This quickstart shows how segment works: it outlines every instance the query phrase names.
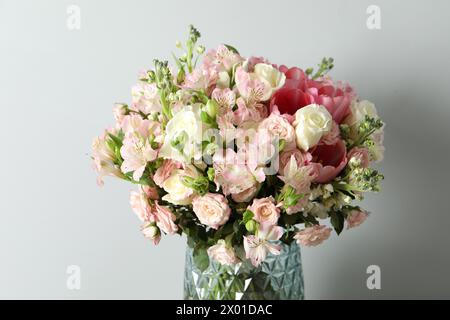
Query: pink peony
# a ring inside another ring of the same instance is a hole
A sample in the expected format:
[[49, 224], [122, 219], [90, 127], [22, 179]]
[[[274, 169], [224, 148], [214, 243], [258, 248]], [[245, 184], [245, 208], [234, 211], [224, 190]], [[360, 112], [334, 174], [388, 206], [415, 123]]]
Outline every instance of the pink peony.
[[213, 259], [223, 265], [227, 265], [230, 266], [234, 265], [239, 262], [239, 260], [236, 255], [234, 249], [226, 245], [225, 241], [221, 240], [219, 240], [217, 244], [212, 246], [208, 248], [207, 252], [209, 257]]
[[320, 244], [324, 241], [328, 239], [331, 233], [332, 229], [323, 225], [315, 225], [315, 226], [304, 229], [296, 233], [294, 237], [299, 245], [310, 246], [316, 246]]
[[348, 215], [346, 220], [347, 222], [347, 229], [353, 228], [358, 226], [362, 224], [367, 218], [368, 217], [368, 213], [364, 211], [360, 210], [352, 210]]
[[312, 152], [313, 162], [317, 163], [319, 169], [319, 174], [315, 181], [315, 182], [320, 183], [326, 183], [334, 179], [342, 170], [346, 166], [347, 162], [346, 149], [344, 142], [339, 138], [334, 145], [330, 145], [322, 144], [317, 146]]
[[252, 205], [248, 207], [248, 210], [252, 211], [254, 215], [253, 219], [258, 222], [262, 225], [276, 225], [280, 214], [280, 208], [276, 207], [274, 198], [270, 196], [265, 198], [258, 199], [254, 199]]
[[158, 227], [166, 233], [169, 234], [174, 234], [178, 229], [177, 225], [174, 222], [176, 219], [175, 215], [172, 212], [168, 207], [159, 205], [157, 200], [155, 203], [152, 209], [152, 211], [156, 219], [156, 223]]
[[229, 218], [231, 213], [231, 209], [228, 205], [227, 199], [221, 194], [215, 193], [208, 193], [203, 196], [198, 196], [193, 199], [192, 203], [194, 212], [199, 219], [201, 223], [211, 227], [211, 228], [216, 229], [227, 222]]
[[361, 167], [366, 169], [369, 165], [370, 159], [368, 150], [365, 148], [355, 147], [353, 148], [352, 148], [348, 154], [347, 158], [351, 161], [354, 159], [359, 162]]

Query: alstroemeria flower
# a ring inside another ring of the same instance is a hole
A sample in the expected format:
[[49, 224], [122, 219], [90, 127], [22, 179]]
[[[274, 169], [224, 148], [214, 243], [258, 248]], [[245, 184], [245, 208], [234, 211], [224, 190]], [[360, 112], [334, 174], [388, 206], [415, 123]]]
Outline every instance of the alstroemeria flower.
[[266, 257], [268, 252], [269, 252], [275, 255], [280, 255], [281, 246], [277, 244], [271, 243], [271, 241], [276, 241], [280, 239], [283, 234], [283, 228], [278, 226], [267, 226], [263, 225], [256, 235], [244, 236], [244, 247], [246, 254], [246, 258], [249, 259], [254, 266], [257, 267], [264, 261]]

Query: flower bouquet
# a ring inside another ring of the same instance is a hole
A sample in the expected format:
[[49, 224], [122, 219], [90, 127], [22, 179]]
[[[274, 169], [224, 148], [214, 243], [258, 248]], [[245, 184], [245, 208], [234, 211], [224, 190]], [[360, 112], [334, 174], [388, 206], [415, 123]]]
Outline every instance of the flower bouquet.
[[324, 58], [316, 69], [276, 65], [261, 57], [245, 58], [231, 45], [222, 45], [205, 53], [205, 48], [197, 43], [201, 34], [191, 25], [188, 39], [184, 44], [177, 42], [176, 47], [183, 53], [173, 56], [175, 64], [172, 68], [167, 61], [154, 60], [154, 68], [140, 72], [138, 83], [133, 87], [131, 104], [117, 104], [114, 108], [115, 126], [105, 130], [104, 134], [94, 139], [92, 156], [100, 185], [104, 176], [114, 176], [137, 185], [137, 191], [131, 191], [130, 205], [142, 223], [142, 234], [156, 245], [164, 235], [186, 234], [188, 244], [185, 273], [185, 299], [303, 299], [303, 283], [299, 246], [315, 246], [328, 239], [333, 229], [339, 235], [343, 229], [360, 225], [369, 214], [351, 202], [363, 199], [364, 191], [378, 191], [382, 175], [368, 165], [383, 158], [383, 125], [372, 102], [360, 99], [348, 84], [333, 81], [327, 74], [333, 67], [333, 58]]

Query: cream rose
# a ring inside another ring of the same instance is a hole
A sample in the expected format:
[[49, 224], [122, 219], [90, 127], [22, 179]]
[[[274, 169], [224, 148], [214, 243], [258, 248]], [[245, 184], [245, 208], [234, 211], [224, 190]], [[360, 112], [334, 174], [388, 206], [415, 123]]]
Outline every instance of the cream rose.
[[192, 203], [194, 212], [199, 219], [201, 223], [211, 227], [211, 228], [216, 229], [227, 222], [231, 213], [231, 210], [226, 199], [223, 195], [215, 193], [208, 193], [203, 196], [198, 196], [193, 199]]
[[275, 200], [271, 197], [265, 197], [267, 198], [254, 199], [252, 205], [248, 209], [254, 214], [253, 219], [263, 225], [276, 225], [277, 222], [280, 215], [280, 210], [275, 204]]
[[163, 144], [159, 152], [159, 156], [166, 159], [172, 159], [181, 162], [188, 162], [192, 159], [200, 160], [202, 153], [201, 144], [203, 132], [205, 128], [200, 116], [200, 108], [197, 104], [193, 106], [185, 106], [170, 119], [165, 128], [166, 133]]
[[199, 176], [197, 169], [193, 165], [188, 165], [183, 169], [177, 169], [173, 170], [168, 178], [163, 181], [162, 188], [169, 194], [163, 195], [162, 199], [173, 204], [178, 205], [186, 205], [191, 203], [192, 199], [195, 195], [194, 190], [186, 186], [182, 181], [182, 176], [189, 176], [195, 178]]
[[240, 261], [237, 257], [233, 248], [227, 246], [224, 240], [219, 240], [217, 244], [212, 246], [207, 250], [208, 256], [223, 265], [230, 265], [228, 266], [234, 265]]
[[295, 129], [297, 146], [302, 150], [307, 151], [318, 143], [323, 135], [329, 132], [332, 126], [332, 116], [324, 106], [315, 104], [311, 104], [300, 109], [295, 114], [295, 118], [294, 125]]
[[284, 85], [286, 77], [282, 72], [275, 68], [271, 65], [263, 63], [257, 63], [254, 68], [254, 73], [255, 77], [265, 85], [267, 89], [261, 100], [265, 101], [269, 100], [273, 93]]

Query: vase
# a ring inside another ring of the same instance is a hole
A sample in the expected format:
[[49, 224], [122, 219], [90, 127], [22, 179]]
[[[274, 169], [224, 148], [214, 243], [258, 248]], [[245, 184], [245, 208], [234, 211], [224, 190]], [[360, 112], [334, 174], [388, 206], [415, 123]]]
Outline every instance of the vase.
[[247, 260], [239, 263], [233, 266], [226, 266], [210, 260], [209, 266], [203, 272], [194, 264], [193, 249], [187, 247], [186, 256], [184, 280], [184, 299], [195, 300], [300, 300], [304, 298], [304, 285], [300, 249], [295, 242], [290, 245], [281, 244], [282, 248], [281, 253], [277, 255], [268, 254], [264, 262], [260, 266], [255, 267]]

